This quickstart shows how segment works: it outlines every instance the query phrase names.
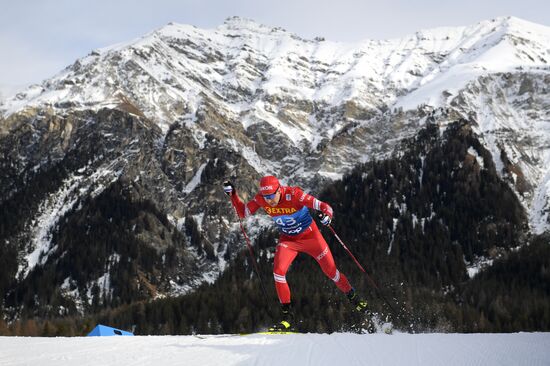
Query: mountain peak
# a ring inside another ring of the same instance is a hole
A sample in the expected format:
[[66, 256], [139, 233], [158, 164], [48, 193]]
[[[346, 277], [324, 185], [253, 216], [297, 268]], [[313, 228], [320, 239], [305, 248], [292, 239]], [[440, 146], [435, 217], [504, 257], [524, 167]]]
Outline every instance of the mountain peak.
[[218, 30], [227, 31], [247, 32], [251, 32], [259, 34], [265, 34], [282, 33], [289, 34], [289, 32], [284, 29], [280, 27], [275, 27], [263, 24], [256, 21], [252, 19], [238, 16], [233, 16], [225, 19], [224, 23], [217, 28]]
[[507, 34], [513, 34], [541, 42], [550, 41], [550, 27], [532, 22], [513, 16], [502, 16], [492, 19], [479, 22], [476, 26], [490, 27], [495, 31], [500, 30]]
[[520, 18], [513, 16], [500, 16], [502, 17], [497, 17], [491, 20], [492, 22], [496, 22], [508, 25], [518, 26], [522, 27], [531, 28], [531, 27], [540, 28], [538, 27], [549, 29], [549, 27]]
[[254, 19], [244, 17], [236, 16], [233, 16], [226, 18], [223, 23], [223, 25], [229, 28], [238, 28], [236, 29], [245, 28], [271, 28], [254, 20]]

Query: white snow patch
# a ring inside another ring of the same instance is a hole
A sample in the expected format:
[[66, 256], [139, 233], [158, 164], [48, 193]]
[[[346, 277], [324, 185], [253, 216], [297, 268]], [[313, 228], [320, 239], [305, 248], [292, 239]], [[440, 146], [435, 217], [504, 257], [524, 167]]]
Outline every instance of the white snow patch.
[[485, 168], [484, 166], [484, 162], [483, 158], [479, 155], [476, 149], [472, 147], [469, 147], [468, 151], [468, 155], [469, 154], [475, 157], [476, 160], [483, 170]]
[[494, 261], [495, 260], [483, 257], [476, 257], [472, 262], [468, 262], [465, 260], [468, 276], [471, 278], [475, 277], [479, 272], [492, 265]]
[[190, 193], [199, 185], [201, 181], [202, 173], [208, 162], [208, 161], [200, 166], [195, 174], [188, 184], [187, 184], [183, 190], [183, 193], [189, 194]]
[[334, 181], [342, 179], [344, 174], [343, 173], [324, 171], [318, 171], [317, 173], [322, 176]]
[[541, 182], [540, 186], [536, 189], [532, 206], [530, 221], [531, 228], [535, 234], [542, 234], [550, 228], [550, 172], [548, 172]]
[[57, 223], [60, 217], [61, 217], [72, 208], [78, 199], [78, 195], [74, 194], [80, 183], [83, 177], [76, 175], [72, 175], [63, 182], [60, 189], [56, 192], [51, 194], [41, 205], [38, 211], [41, 214], [32, 222], [34, 227], [32, 234], [31, 244], [32, 252], [26, 255], [24, 263], [19, 265], [17, 276], [26, 277], [28, 274], [36, 265], [45, 263], [49, 254], [55, 247], [51, 249], [51, 231]]
[[395, 231], [396, 230], [399, 219], [397, 218], [393, 218], [393, 225], [392, 229], [391, 238], [388, 248], [387, 253], [387, 255], [390, 255], [391, 253], [392, 246], [394, 241]]
[[104, 295], [111, 296], [112, 292], [110, 278], [110, 272], [105, 272], [102, 276], [88, 284], [87, 289], [87, 296], [89, 305], [91, 305], [93, 300], [92, 290], [96, 283], [100, 290], [99, 296], [101, 297]]

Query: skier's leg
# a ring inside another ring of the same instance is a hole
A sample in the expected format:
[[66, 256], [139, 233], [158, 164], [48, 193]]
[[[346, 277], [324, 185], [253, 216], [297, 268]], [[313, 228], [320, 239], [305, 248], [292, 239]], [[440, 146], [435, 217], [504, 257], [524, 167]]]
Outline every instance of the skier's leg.
[[341, 291], [347, 294], [352, 288], [346, 276], [338, 270], [336, 266], [331, 252], [328, 246], [319, 254], [319, 255], [315, 257], [317, 261], [321, 267], [323, 271], [336, 285]]
[[321, 234], [318, 230], [314, 233], [314, 238], [308, 240], [307, 246], [306, 246], [308, 254], [314, 257], [327, 277], [331, 279], [341, 291], [347, 294], [353, 289], [346, 276], [337, 269], [333, 256], [328, 245]]
[[277, 245], [274, 260], [274, 267], [273, 272], [277, 294], [281, 304], [289, 304], [291, 301], [291, 295], [289, 287], [286, 280], [286, 274], [289, 267], [299, 252], [289, 248], [283, 241]]
[[[338, 288], [345, 293], [350, 302], [354, 308], [354, 311], [352, 317], [352, 325], [350, 329], [357, 332], [362, 333], [363, 329], [367, 329], [367, 332], [371, 333], [376, 330], [370, 318], [370, 315], [367, 311], [367, 302], [359, 297], [344, 274], [339, 272], [335, 264], [333, 256], [328, 245], [322, 236], [319, 231], [315, 237], [318, 249], [315, 251], [310, 251], [310, 253], [317, 261], [326, 275], [333, 280]], [[312, 248], [313, 244], [307, 247]]]
[[[334, 281], [340, 290], [346, 294], [349, 300], [357, 311], [361, 312], [365, 310], [367, 306], [367, 302], [363, 299], [359, 297], [349, 282], [344, 274], [339, 272], [335, 265], [333, 257], [328, 245], [325, 250], [320, 254], [324, 256], [320, 259], [316, 258], [321, 267], [326, 275]], [[335, 277], [331, 277], [332, 272], [335, 271]]]
[[291, 307], [291, 296], [289, 287], [286, 280], [286, 274], [289, 267], [297, 255], [297, 251], [291, 248], [283, 242], [280, 242], [277, 246], [274, 261], [274, 269], [273, 271], [276, 289], [279, 300], [281, 304], [281, 320], [268, 329], [272, 332], [281, 332], [294, 331], [295, 329]]

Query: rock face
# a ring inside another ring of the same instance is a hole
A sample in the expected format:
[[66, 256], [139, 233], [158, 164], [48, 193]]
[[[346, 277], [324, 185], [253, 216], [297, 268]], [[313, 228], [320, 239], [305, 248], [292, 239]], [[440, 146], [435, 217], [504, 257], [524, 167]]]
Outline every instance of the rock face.
[[[131, 42], [93, 51], [50, 79], [0, 103], [0, 202], [1, 210], [0, 243], [7, 265], [0, 275], [0, 289], [5, 295], [5, 306], [17, 314], [23, 304], [36, 308], [57, 301], [52, 311], [85, 311], [132, 300], [183, 293], [206, 281], [213, 281], [240, 244], [234, 214], [219, 186], [225, 177], [232, 178], [244, 199], [252, 197], [260, 175], [273, 174], [316, 193], [326, 182], [337, 179], [356, 165], [391, 155], [400, 141], [416, 134], [429, 118], [443, 127], [461, 117], [470, 120], [483, 145], [490, 151], [499, 173], [516, 191], [528, 213], [532, 232], [541, 233], [550, 228], [550, 136], [549, 59], [550, 29], [515, 18], [501, 18], [464, 27], [420, 31], [402, 39], [349, 44], [303, 39], [282, 29], [267, 27], [242, 18], [231, 18], [213, 31], [173, 23]], [[51, 280], [55, 296], [45, 293], [30, 301], [39, 278]], [[89, 252], [77, 250], [80, 242], [97, 248]], [[99, 234], [91, 240], [86, 223]], [[267, 223], [259, 216], [250, 228]], [[83, 256], [100, 258], [95, 262], [76, 259]]]

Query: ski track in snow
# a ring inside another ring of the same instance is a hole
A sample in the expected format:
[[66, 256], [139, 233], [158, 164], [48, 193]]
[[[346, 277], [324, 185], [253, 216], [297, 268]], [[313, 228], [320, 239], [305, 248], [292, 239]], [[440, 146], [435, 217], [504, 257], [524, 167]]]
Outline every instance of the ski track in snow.
[[362, 335], [343, 333], [330, 334], [264, 335], [232, 336], [228, 335], [188, 336], [87, 337], [53, 338], [0, 337], [0, 364], [4, 366], [29, 365], [52, 366], [75, 365], [83, 366], [94, 365], [110, 366], [129, 365], [161, 365], [165, 366], [252, 365], [316, 366], [357, 365], [400, 365], [415, 366], [446, 365], [515, 366], [550, 365], [550, 333], [474, 334], [411, 334], [399, 333], [389, 336], [384, 334]]

